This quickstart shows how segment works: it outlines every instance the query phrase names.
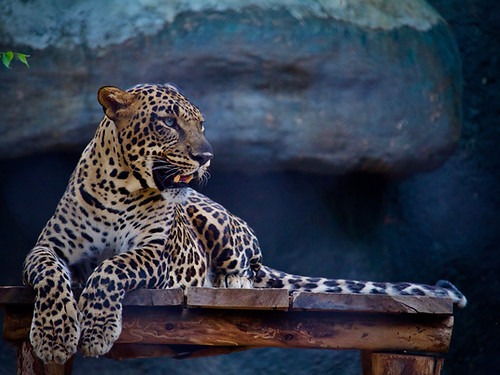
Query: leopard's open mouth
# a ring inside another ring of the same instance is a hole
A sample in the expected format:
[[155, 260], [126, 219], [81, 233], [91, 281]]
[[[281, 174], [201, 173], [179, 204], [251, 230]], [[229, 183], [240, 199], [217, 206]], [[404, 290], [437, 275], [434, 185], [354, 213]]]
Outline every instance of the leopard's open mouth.
[[154, 181], [157, 187], [161, 191], [168, 189], [179, 188], [183, 188], [187, 187], [190, 182], [196, 177], [195, 173], [187, 174], [173, 173], [172, 169], [167, 169], [155, 164], [153, 168], [153, 175]]

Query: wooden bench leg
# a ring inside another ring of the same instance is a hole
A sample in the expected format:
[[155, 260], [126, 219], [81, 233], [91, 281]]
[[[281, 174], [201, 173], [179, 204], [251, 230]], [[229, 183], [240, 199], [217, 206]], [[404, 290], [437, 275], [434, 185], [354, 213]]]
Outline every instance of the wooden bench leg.
[[74, 356], [63, 365], [55, 363], [45, 364], [36, 356], [31, 345], [27, 340], [17, 347], [17, 375], [71, 375]]
[[444, 359], [436, 356], [428, 355], [414, 355], [390, 353], [378, 353], [367, 351], [362, 351], [362, 359], [363, 375], [440, 375], [444, 360]]

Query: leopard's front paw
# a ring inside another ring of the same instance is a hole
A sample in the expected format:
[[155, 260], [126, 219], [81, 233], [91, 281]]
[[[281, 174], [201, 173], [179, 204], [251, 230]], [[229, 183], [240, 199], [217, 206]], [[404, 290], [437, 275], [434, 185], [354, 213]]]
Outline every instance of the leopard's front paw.
[[84, 356], [95, 357], [106, 354], [111, 348], [120, 335], [122, 326], [121, 317], [121, 304], [116, 302], [111, 303], [109, 300], [103, 300], [92, 295], [89, 299], [89, 294], [84, 292], [80, 299], [79, 306], [82, 312], [81, 327], [81, 334], [79, 348]]
[[232, 275], [221, 275], [223, 274], [217, 276], [214, 283], [214, 287], [225, 288], [245, 288], [249, 289], [253, 288], [253, 280], [245, 276], [230, 274]]
[[80, 336], [79, 313], [75, 299], [72, 295], [59, 295], [58, 298], [47, 296], [42, 298], [36, 297], [32, 322], [30, 332], [30, 341], [33, 347], [35, 353], [44, 363], [55, 362], [62, 364], [66, 362], [70, 357], [76, 353], [78, 342]]

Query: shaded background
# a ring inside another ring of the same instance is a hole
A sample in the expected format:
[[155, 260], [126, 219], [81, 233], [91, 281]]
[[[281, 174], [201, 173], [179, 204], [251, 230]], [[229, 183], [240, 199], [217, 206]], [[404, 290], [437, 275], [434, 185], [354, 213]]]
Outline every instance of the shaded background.
[[[202, 191], [248, 222], [258, 234], [267, 264], [291, 272], [332, 277], [384, 280], [407, 280], [432, 283], [441, 278], [452, 280], [469, 298], [468, 308], [456, 312], [455, 328], [450, 352], [446, 357], [443, 374], [496, 374], [500, 366], [497, 341], [500, 309], [498, 290], [500, 224], [497, 216], [500, 207], [499, 168], [500, 128], [498, 124], [500, 103], [499, 70], [500, 12], [495, 0], [465, 0], [459, 3], [447, 0], [431, 0], [430, 4], [445, 18], [456, 39], [462, 60], [464, 84], [462, 133], [457, 149], [445, 163], [432, 171], [420, 172], [404, 178], [375, 173], [355, 172], [333, 175], [281, 171], [254, 173], [233, 172], [218, 166], [216, 157], [209, 183]], [[0, 284], [19, 284], [22, 261], [60, 198], [82, 148], [0, 160], [0, 247], [2, 254]], [[274, 374], [360, 374], [358, 353], [348, 352], [265, 349], [211, 358], [181, 361], [167, 359], [116, 361], [77, 359], [73, 373], [81, 374], [91, 371], [98, 373], [195, 373], [219, 374], [223, 367], [228, 374], [253, 374], [267, 371]], [[15, 352], [2, 343], [0, 349], [0, 373], [15, 373]], [[20, 101], [21, 112], [30, 108], [28, 103]], [[1, 71], [0, 85], [8, 72]], [[2, 112], [12, 110], [0, 103]], [[211, 139], [208, 123], [206, 136]]]

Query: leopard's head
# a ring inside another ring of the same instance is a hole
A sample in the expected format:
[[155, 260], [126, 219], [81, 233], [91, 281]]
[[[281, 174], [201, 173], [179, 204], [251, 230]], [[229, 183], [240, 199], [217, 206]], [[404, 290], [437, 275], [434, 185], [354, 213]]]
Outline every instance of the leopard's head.
[[125, 91], [111, 86], [102, 87], [98, 93], [98, 99], [104, 110], [105, 114], [116, 126], [119, 149], [118, 153], [134, 177], [140, 180], [143, 187], [156, 188], [161, 191], [185, 187], [193, 180], [204, 179], [213, 156], [213, 150], [204, 135], [203, 118], [198, 108], [187, 100], [175, 87], [169, 84], [142, 84]]

